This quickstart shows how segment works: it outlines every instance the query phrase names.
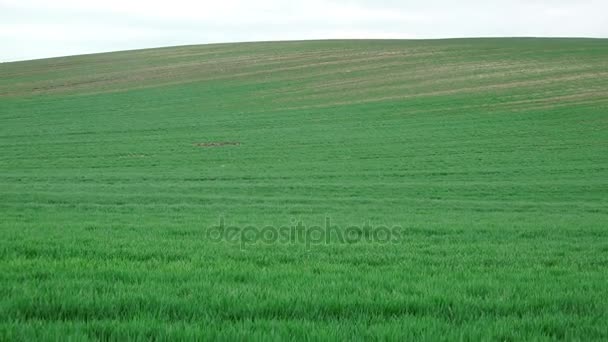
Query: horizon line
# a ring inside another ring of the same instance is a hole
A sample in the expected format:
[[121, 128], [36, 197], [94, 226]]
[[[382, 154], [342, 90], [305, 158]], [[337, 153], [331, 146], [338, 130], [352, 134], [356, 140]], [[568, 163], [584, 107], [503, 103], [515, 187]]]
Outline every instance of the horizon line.
[[163, 49], [203, 46], [224, 45], [274, 43], [320, 42], [343, 41], [428, 41], [451, 40], [472, 40], [495, 39], [536, 39], [553, 40], [562, 39], [597, 40], [608, 39], [608, 37], [565, 36], [475, 36], [471, 37], [451, 37], [429, 38], [337, 38], [305, 39], [281, 40], [262, 40], [240, 41], [216, 42], [185, 44], [156, 46], [150, 47], [119, 50], [104, 50], [96, 52], [77, 54], [61, 55], [44, 57], [27, 59], [21, 59], [2, 61], [0, 59], [0, 64], [18, 63], [25, 62], [40, 61], [54, 59], [67, 58], [128, 52]]

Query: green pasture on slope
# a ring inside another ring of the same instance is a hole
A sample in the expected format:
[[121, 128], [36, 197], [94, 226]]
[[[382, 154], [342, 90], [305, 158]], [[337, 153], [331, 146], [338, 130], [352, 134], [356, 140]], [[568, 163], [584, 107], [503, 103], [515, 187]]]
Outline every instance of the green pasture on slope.
[[[0, 64], [0, 340], [248, 339], [271, 340], [297, 339], [516, 340], [608, 340], [608, 134], [608, 41], [597, 39], [458, 39], [427, 41], [317, 41], [204, 45], [108, 53]], [[307, 235], [310, 230], [331, 235], [328, 240]], [[299, 222], [306, 227], [296, 239], [291, 235]], [[390, 242], [377, 235], [390, 229]]]

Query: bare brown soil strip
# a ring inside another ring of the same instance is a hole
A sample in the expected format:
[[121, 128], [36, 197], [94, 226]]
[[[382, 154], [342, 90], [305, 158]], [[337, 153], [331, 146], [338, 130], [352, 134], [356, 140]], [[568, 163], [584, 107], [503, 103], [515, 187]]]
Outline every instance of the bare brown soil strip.
[[[569, 75], [543, 79], [538, 79], [522, 81], [506, 82], [497, 84], [466, 87], [455, 89], [449, 89], [416, 93], [412, 94], [402, 94], [355, 99], [346, 101], [340, 101], [324, 103], [318, 103], [314, 105], [298, 106], [284, 107], [283, 110], [296, 110], [320, 108], [324, 108], [337, 106], [381, 102], [383, 101], [402, 100], [414, 98], [433, 96], [442, 96], [466, 93], [479, 92], [484, 92], [508, 89], [516, 87], [527, 87], [548, 84], [548, 83], [563, 82], [594, 78], [600, 78], [608, 75], [608, 73], [603, 73], [587, 73], [575, 75]], [[325, 99], [321, 97], [310, 97], [318, 102]]]
[[209, 148], [215, 147], [230, 146], [238, 146], [242, 143], [238, 142], [225, 141], [223, 142], [209, 142], [195, 143], [194, 145], [198, 147]]
[[[133, 89], [139, 88], [135, 83], [147, 81], [155, 81], [147, 86], [159, 86], [183, 83], [194, 81], [207, 81], [248, 77], [298, 70], [346, 64], [345, 68], [350, 64], [374, 61], [385, 61], [390, 58], [394, 58], [395, 54], [379, 54], [370, 56], [362, 53], [348, 55], [348, 59], [344, 60], [344, 55], [337, 54], [322, 55], [305, 53], [303, 54], [288, 54], [275, 56], [257, 55], [230, 57], [225, 57], [218, 59], [180, 62], [169, 65], [144, 67], [129, 71], [109, 72], [90, 78], [80, 78], [68, 77], [60, 81], [51, 80], [17, 83], [12, 85], [12, 89], [0, 90], [0, 96], [13, 96], [30, 92], [35, 94], [65, 92], [77, 92], [92, 88], [94, 86], [113, 86], [108, 92], [118, 92], [124, 88]], [[429, 52], [402, 52], [398, 56], [428, 56]], [[293, 65], [284, 65], [290, 61]], [[229, 75], [224, 72], [230, 70]], [[310, 62], [311, 58], [316, 62]]]

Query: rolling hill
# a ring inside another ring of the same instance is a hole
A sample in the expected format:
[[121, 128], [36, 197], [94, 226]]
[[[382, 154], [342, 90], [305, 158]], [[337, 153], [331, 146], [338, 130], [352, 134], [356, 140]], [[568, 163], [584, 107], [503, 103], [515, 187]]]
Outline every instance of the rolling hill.
[[350, 338], [504, 340], [608, 340], [608, 333], [608, 259], [608, 41], [600, 39], [505, 39], [303, 41], [204, 45], [117, 52], [0, 64], [0, 340], [166, 338], [287, 339]]

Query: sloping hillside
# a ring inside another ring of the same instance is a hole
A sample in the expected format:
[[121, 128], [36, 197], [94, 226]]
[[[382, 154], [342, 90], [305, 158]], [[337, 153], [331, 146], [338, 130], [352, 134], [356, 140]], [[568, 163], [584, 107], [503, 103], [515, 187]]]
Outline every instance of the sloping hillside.
[[485, 339], [608, 339], [608, 329], [598, 323], [608, 320], [608, 229], [608, 41], [588, 39], [458, 39], [427, 41], [318, 41], [205, 45], [131, 51], [0, 64], [0, 298], [0, 339], [33, 339], [45, 337], [132, 338], [168, 337], [349, 338], [355, 337]]

